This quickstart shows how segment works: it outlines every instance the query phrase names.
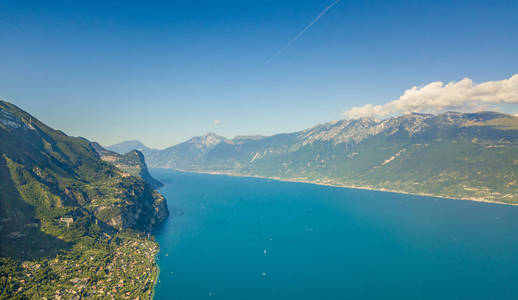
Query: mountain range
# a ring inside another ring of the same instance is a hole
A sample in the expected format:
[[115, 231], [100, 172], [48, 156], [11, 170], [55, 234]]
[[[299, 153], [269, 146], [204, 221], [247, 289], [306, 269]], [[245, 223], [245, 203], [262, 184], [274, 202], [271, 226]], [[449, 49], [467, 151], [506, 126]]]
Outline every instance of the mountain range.
[[297, 132], [263, 136], [240, 136], [230, 139], [210, 133], [161, 150], [148, 148], [136, 140], [107, 147], [80, 137], [71, 137], [61, 131], [53, 129], [11, 103], [0, 100], [0, 299], [53, 298], [79, 299], [87, 297], [130, 298], [151, 299], [158, 272], [155, 260], [158, 246], [150, 232], [170, 215], [164, 198], [156, 189], [162, 185], [148, 173], [147, 166], [188, 171], [262, 177], [346, 187], [361, 188], [512, 204], [518, 204], [518, 117], [497, 112], [422, 114], [413, 113], [381, 120], [366, 118], [330, 122]]
[[[463, 113], [447, 112], [435, 115], [413, 113], [380, 120], [368, 118], [334, 121], [296, 132], [269, 136], [243, 136], [230, 139], [210, 133], [165, 149], [146, 152], [145, 159], [150, 167], [167, 168], [196, 172], [208, 172], [244, 176], [258, 176], [284, 180], [299, 181], [338, 186], [371, 189], [454, 198], [517, 204], [518, 200], [518, 117], [496, 112]], [[120, 144], [113, 147], [127, 151]]]
[[151, 230], [167, 218], [169, 213], [164, 197], [152, 187], [160, 184], [149, 175], [141, 153], [133, 151], [125, 155], [120, 155], [104, 149], [97, 144], [82, 138], [69, 136], [58, 130], [54, 130], [11, 103], [0, 100], [0, 299], [36, 299], [53, 298], [76, 299], [88, 297], [103, 297], [116, 298], [127, 297], [145, 299], [151, 298], [155, 280], [158, 273], [155, 261], [158, 246], [150, 236]]

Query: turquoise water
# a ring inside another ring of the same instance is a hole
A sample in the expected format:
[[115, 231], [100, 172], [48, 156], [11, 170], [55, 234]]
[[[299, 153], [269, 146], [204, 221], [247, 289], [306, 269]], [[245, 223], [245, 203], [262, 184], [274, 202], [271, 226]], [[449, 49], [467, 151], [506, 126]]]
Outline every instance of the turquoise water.
[[278, 182], [262, 179], [183, 173], [167, 170], [154, 169], [151, 174], [166, 184], [160, 191], [166, 196], [170, 208], [175, 214], [155, 233], [161, 249], [157, 260], [161, 271], [154, 299], [403, 299], [518, 299], [518, 207], [379, 192], [336, 188], [299, 183]]

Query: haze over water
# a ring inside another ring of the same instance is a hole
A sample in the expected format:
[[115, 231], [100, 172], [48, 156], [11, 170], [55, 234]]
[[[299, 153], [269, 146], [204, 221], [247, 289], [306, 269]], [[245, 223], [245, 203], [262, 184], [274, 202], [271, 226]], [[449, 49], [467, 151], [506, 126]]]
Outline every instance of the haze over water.
[[380, 299], [438, 299], [518, 299], [518, 207], [475, 202], [329, 187], [300, 183], [279, 182], [263, 179], [184, 173], [169, 170], [153, 169], [151, 174], [165, 184], [161, 191], [167, 199], [173, 216], [155, 233], [161, 248], [158, 258], [160, 273], [155, 299]]

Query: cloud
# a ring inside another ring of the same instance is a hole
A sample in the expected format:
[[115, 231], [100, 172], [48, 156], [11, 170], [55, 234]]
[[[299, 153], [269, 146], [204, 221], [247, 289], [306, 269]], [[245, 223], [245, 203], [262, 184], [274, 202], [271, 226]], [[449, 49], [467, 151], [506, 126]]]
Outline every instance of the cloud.
[[220, 126], [222, 123], [223, 122], [217, 119], [213, 121], [213, 125], [216, 126]]
[[280, 49], [267, 60], [267, 62], [270, 62], [276, 57], [289, 47], [297, 40], [308, 30], [322, 17], [334, 6], [342, 0], [336, 0], [333, 2], [325, 8], [301, 31], [288, 42], [284, 47]]
[[449, 110], [466, 111], [471, 111], [489, 109], [495, 109], [496, 104], [514, 104], [518, 103], [518, 73], [507, 79], [496, 81], [489, 81], [477, 84], [474, 84], [472, 79], [465, 78], [457, 82], [452, 82], [445, 84], [439, 81], [430, 83], [422, 87], [413, 87], [406, 90], [400, 98], [381, 105], [376, 105], [368, 104], [363, 106], [355, 107], [342, 113], [346, 118], [373, 117], [381, 117], [414, 112], [427, 113], [437, 113]]

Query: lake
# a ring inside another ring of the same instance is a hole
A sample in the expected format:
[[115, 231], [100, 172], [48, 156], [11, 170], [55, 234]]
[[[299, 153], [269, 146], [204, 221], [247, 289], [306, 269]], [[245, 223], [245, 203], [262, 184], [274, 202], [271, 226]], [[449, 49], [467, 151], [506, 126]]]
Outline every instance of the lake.
[[157, 259], [160, 270], [159, 282], [156, 287], [155, 299], [400, 299], [518, 299], [518, 207], [485, 203], [331, 187], [300, 183], [281, 182], [265, 179], [187, 173], [153, 168], [151, 174], [166, 185], [160, 190], [167, 199], [172, 215], [155, 233], [161, 249]]

